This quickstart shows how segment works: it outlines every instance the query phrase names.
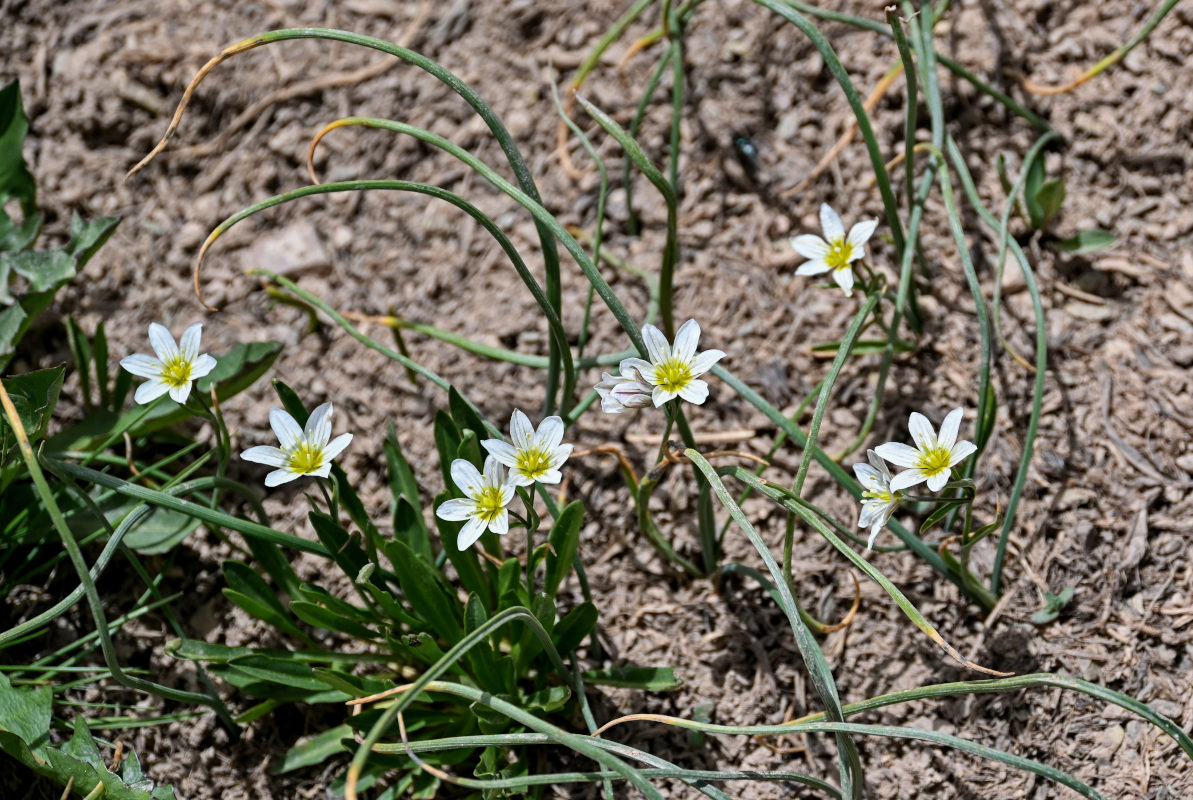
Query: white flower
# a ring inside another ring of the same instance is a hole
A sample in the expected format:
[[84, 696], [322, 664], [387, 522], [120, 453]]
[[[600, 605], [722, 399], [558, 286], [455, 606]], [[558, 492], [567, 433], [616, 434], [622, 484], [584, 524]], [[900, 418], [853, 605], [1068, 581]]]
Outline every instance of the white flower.
[[930, 422], [920, 413], [912, 412], [909, 421], [909, 429], [916, 444], [914, 448], [902, 443], [892, 442], [881, 445], [875, 449], [878, 455], [896, 465], [910, 468], [901, 472], [890, 481], [889, 489], [893, 492], [905, 489], [925, 481], [931, 491], [939, 491], [949, 480], [951, 468], [975, 452], [978, 447], [969, 441], [956, 441], [963, 414], [963, 408], [956, 408], [947, 415], [942, 423], [938, 437]]
[[659, 329], [649, 323], [643, 326], [642, 335], [651, 362], [642, 362], [637, 368], [642, 378], [652, 386], [652, 402], [657, 408], [677, 396], [694, 404], [702, 404], [708, 396], [708, 384], [698, 377], [710, 370], [715, 363], [726, 355], [721, 350], [710, 350], [697, 354], [696, 349], [702, 331], [694, 319], [688, 319], [676, 333], [673, 348]]
[[331, 419], [334, 408], [330, 401], [317, 407], [310, 415], [304, 431], [290, 414], [281, 409], [270, 409], [270, 424], [282, 447], [256, 446], [242, 452], [241, 459], [278, 468], [265, 477], [265, 486], [273, 487], [305, 475], [325, 478], [329, 475], [333, 460], [350, 444], [354, 435], [346, 433], [331, 439]]
[[653, 404], [652, 395], [654, 387], [642, 377], [642, 371], [650, 368], [650, 363], [638, 358], [626, 358], [620, 362], [618, 376], [607, 372], [602, 375], [603, 380], [594, 387], [602, 400], [602, 410], [607, 413], [620, 413], [630, 409], [644, 408]]
[[494, 455], [489, 455], [485, 461], [483, 475], [467, 459], [455, 459], [450, 470], [453, 481], [467, 497], [448, 499], [435, 510], [439, 518], [449, 521], [467, 521], [458, 533], [457, 548], [462, 551], [475, 543], [487, 529], [501, 536], [509, 532], [509, 513], [507, 507], [514, 497], [516, 485], [505, 478], [505, 470]]
[[867, 450], [867, 458], [870, 464], [858, 463], [853, 465], [854, 472], [863, 489], [862, 496], [863, 504], [858, 523], [859, 527], [872, 527], [866, 549], [872, 548], [877, 535], [886, 524], [901, 500], [901, 492], [892, 492], [890, 486], [892, 478], [886, 465], [874, 450]]
[[137, 404], [146, 404], [167, 393], [179, 404], [185, 403], [189, 395], [193, 381], [209, 374], [217, 365], [216, 359], [207, 354], [199, 354], [202, 324], [198, 323], [186, 328], [178, 345], [166, 327], [157, 323], [151, 323], [149, 327], [149, 339], [157, 358], [142, 354], [131, 355], [121, 360], [120, 365], [127, 371], [137, 376], [150, 379], [137, 388], [134, 398]]
[[811, 234], [800, 235], [790, 240], [793, 247], [799, 254], [809, 260], [797, 269], [796, 275], [815, 275], [831, 271], [833, 279], [842, 289], [847, 296], [851, 296], [854, 280], [851, 263], [865, 257], [865, 245], [877, 227], [877, 218], [856, 223], [846, 236], [841, 218], [827, 203], [820, 206], [820, 217], [824, 238]]
[[573, 444], [561, 444], [565, 426], [559, 416], [550, 416], [542, 420], [537, 431], [523, 412], [515, 408], [511, 417], [509, 443], [496, 439], [488, 439], [481, 442], [487, 451], [502, 464], [510, 469], [510, 482], [516, 486], [527, 486], [537, 482], [545, 484], [559, 484], [562, 478], [559, 468], [570, 455], [573, 449]]

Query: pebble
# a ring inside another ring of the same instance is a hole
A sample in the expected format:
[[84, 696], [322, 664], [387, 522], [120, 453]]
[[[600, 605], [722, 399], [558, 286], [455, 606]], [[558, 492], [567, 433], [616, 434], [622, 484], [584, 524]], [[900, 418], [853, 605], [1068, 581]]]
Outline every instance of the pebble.
[[312, 224], [306, 221], [298, 221], [275, 232], [259, 237], [248, 249], [241, 251], [241, 263], [244, 270], [259, 267], [285, 275], [290, 275], [324, 269], [330, 266], [330, 260], [321, 238]]

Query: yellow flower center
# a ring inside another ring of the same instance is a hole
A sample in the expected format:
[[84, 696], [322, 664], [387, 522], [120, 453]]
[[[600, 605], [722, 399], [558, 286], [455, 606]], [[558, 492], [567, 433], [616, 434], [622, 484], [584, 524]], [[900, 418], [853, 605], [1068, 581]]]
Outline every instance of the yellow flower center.
[[476, 498], [476, 517], [482, 520], [486, 523], [490, 523], [498, 517], [504, 509], [502, 494], [500, 487], [485, 487]]
[[921, 452], [915, 466], [929, 478], [949, 469], [951, 458], [951, 451], [947, 448], [938, 445]]
[[862, 493], [863, 500], [877, 500], [884, 504], [888, 504], [892, 502], [892, 496], [889, 490], [872, 491], [868, 490]]
[[516, 456], [517, 468], [526, 476], [537, 480], [550, 469], [550, 455], [542, 449], [537, 447], [518, 451]]
[[693, 379], [689, 363], [675, 358], [670, 358], [660, 364], [656, 365], [656, 376], [660, 387], [669, 392], [678, 392], [685, 388]]
[[320, 470], [324, 460], [322, 448], [314, 446], [304, 441], [299, 444], [297, 448], [290, 453], [289, 471], [300, 474], [307, 474]]
[[853, 252], [853, 246], [843, 238], [831, 243], [829, 252], [825, 257], [825, 263], [834, 270], [848, 268], [850, 264], [850, 258]]
[[162, 364], [161, 380], [170, 387], [175, 388], [186, 385], [190, 382], [192, 364], [181, 355], [177, 355]]

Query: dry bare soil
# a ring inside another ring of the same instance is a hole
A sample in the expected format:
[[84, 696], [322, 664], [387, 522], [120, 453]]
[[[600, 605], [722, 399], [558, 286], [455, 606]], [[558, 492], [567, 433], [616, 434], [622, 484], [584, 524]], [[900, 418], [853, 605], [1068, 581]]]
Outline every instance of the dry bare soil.
[[[448, 207], [397, 194], [318, 200], [280, 208], [220, 239], [202, 274], [209, 314], [191, 290], [190, 266], [209, 228], [247, 203], [305, 183], [305, 144], [324, 122], [351, 113], [393, 117], [432, 129], [497, 165], [500, 151], [459, 97], [420, 71], [344, 45], [298, 41], [256, 50], [221, 67], [199, 91], [171, 151], [128, 184], [120, 179], [160, 136], [187, 80], [219, 48], [265, 29], [303, 25], [338, 27], [406, 41], [471, 83], [509, 124], [551, 208], [567, 222], [592, 227], [597, 176], [574, 140], [570, 152], [586, 175], [573, 180], [559, 168], [549, 83], [566, 79], [627, 3], [602, 0], [259, 2], [3, 2], [0, 81], [20, 77], [33, 129], [27, 153], [56, 237], [73, 213], [122, 215], [120, 230], [58, 305], [90, 327], [104, 319], [116, 354], [143, 350], [147, 323], [203, 323], [206, 348], [217, 354], [239, 341], [276, 339], [288, 345], [274, 372], [308, 397], [336, 401], [337, 425], [358, 435], [343, 461], [379, 520], [387, 518], [381, 432], [394, 419], [402, 445], [436, 492], [429, 420], [446, 399], [409, 383], [402, 371], [329, 326], [309, 335], [301, 312], [273, 302], [243, 270], [256, 264], [282, 270], [344, 312], [400, 315], [522, 351], [545, 352], [545, 326], [494, 243]], [[1181, 6], [1124, 63], [1064, 96], [1027, 97], [1014, 75], [1060, 84], [1125, 41], [1150, 11], [1148, 2], [957, 2], [939, 31], [939, 48], [1033, 107], [1066, 138], [1047, 166], [1068, 181], [1059, 235], [1094, 226], [1115, 232], [1117, 244], [1088, 258], [1061, 256], [1031, 241], [1048, 321], [1049, 364], [1043, 421], [1012, 541], [1008, 601], [988, 620], [909, 554], [882, 554], [875, 561], [968, 657], [994, 668], [1078, 675], [1144, 700], [1188, 729], [1193, 720], [1193, 571], [1188, 558], [1193, 507], [1193, 181], [1189, 180], [1193, 110], [1193, 15]], [[807, 191], [788, 197], [852, 119], [820, 56], [795, 29], [745, 0], [703, 6], [688, 31], [678, 316], [701, 321], [704, 345], [728, 351], [727, 366], [790, 412], [828, 369], [808, 345], [838, 337], [857, 306], [796, 276], [786, 237], [815, 229], [818, 204], [828, 200], [850, 221], [882, 213], [863, 147], [855, 141]], [[568, 490], [591, 509], [581, 546], [614, 660], [674, 666], [686, 683], [671, 694], [606, 693], [601, 712], [707, 713], [717, 723], [762, 723], [815, 708], [782, 614], [753, 583], [694, 581], [674, 572], [639, 537], [613, 462], [597, 456], [576, 460]], [[1149, 726], [1082, 695], [1040, 690], [893, 708], [867, 718], [945, 731], [1057, 765], [1116, 798], [1193, 797], [1193, 771], [1174, 743]], [[933, 201], [924, 235], [930, 270], [919, 351], [896, 365], [870, 445], [904, 437], [908, 411], [922, 410], [938, 421], [950, 408], [976, 406], [977, 325], [941, 206]], [[297, 712], [256, 723], [238, 746], [208, 721], [128, 733], [154, 778], [174, 783], [181, 798], [325, 798], [327, 774], [273, 777], [268, 767], [312, 722]], [[908, 623], [876, 585], [864, 584], [854, 624], [822, 641], [846, 700], [967, 676]], [[318, 164], [324, 178], [394, 176], [435, 183], [473, 198], [504, 225], [534, 263], [537, 249], [529, 216], [448, 157], [384, 132], [339, 131], [327, 140]], [[909, 743], [863, 741], [872, 796], [1010, 799], [1069, 796], [1053, 785], [990, 763]], [[1013, 173], [1034, 136], [1029, 125], [946, 74], [946, 113], [988, 202], [1002, 207], [994, 157], [1005, 152]], [[172, 578], [193, 636], [236, 645], [268, 635], [220, 596], [222, 545], [203, 530], [185, 544]], [[410, 336], [413, 356], [460, 387], [495, 420], [540, 404], [540, 374]], [[638, 725], [618, 734], [685, 766], [830, 769], [831, 742], [808, 738], [783, 755], [744, 737], [712, 738], [700, 749], [666, 728]], [[1007, 501], [1030, 407], [1032, 375], [1002, 351], [997, 360], [998, 425], [978, 475], [986, 516]], [[821, 617], [839, 618], [853, 597], [846, 564], [810, 531], [796, 541], [800, 597]], [[652, 48], [615, 69], [643, 22], [613, 48], [583, 89], [594, 103], [627, 120], [659, 52]], [[698, 434], [744, 431], [734, 447], [765, 454], [775, 426], [717, 384], [708, 403], [691, 415]], [[857, 358], [844, 372], [823, 434], [830, 453], [848, 445], [866, 412], [877, 357]], [[662, 239], [661, 208], [645, 184], [637, 186], [648, 227], [639, 239], [626, 233], [624, 191], [613, 192], [607, 248], [635, 266], [654, 271]], [[660, 416], [610, 417], [592, 411], [573, 432], [579, 448], [615, 442], [647, 466]], [[822, 25], [864, 94], [898, 58], [890, 41], [840, 25]], [[688, 476], [676, 474], [656, 498], [659, 521], [682, 548], [695, 552], [693, 491]], [[121, 634], [122, 652], [133, 662], [184, 677], [160, 651], [168, 630], [149, 616]], [[265, 442], [271, 393], [265, 382], [224, 409], [240, 444]], [[1008, 269], [1002, 328], [1015, 351], [1031, 353], [1031, 311], [1020, 276]], [[888, 159], [902, 148], [903, 92], [899, 80], [875, 109], [875, 127]], [[661, 164], [667, 152], [667, 92], [659, 93], [644, 130], [646, 151]], [[270, 509], [279, 524], [304, 532], [300, 487], [270, 492]], [[64, 361], [68, 353], [58, 322], [47, 319], [31, 367]], [[1045, 592], [1075, 586], [1075, 599], [1055, 624], [1031, 625]], [[847, 520], [857, 511], [823, 472], [813, 471], [812, 496]], [[609, 272], [634, 315], [644, 315], [648, 292], [636, 277]], [[590, 353], [625, 347], [611, 316], [597, 313]], [[569, 327], [576, 330], [585, 293], [580, 271], [571, 268], [564, 284]], [[745, 509], [776, 545], [784, 523], [777, 510], [751, 501]], [[754, 178], [740, 168], [731, 146], [738, 134], [755, 142], [762, 162]], [[729, 790], [741, 798], [804, 796], [796, 789], [740, 783]], [[994, 287], [990, 238], [973, 234], [987, 291]], [[747, 541], [731, 531], [727, 558], [757, 565]], [[782, 449], [771, 473], [789, 481], [799, 450]], [[893, 277], [892, 250], [878, 241], [871, 262]], [[876, 3], [828, 3], [878, 19]], [[621, 164], [615, 143], [596, 137], [611, 165]], [[979, 549], [977, 570], [989, 570], [990, 548]]]

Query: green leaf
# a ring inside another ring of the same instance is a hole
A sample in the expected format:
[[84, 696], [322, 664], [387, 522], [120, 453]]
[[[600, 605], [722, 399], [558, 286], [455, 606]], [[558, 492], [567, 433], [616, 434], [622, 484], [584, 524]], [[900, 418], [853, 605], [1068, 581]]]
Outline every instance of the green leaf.
[[[23, 426], [31, 442], [35, 443], [44, 438], [63, 383], [65, 367], [60, 366], [4, 378], [3, 384], [11, 399]], [[7, 417], [3, 416], [0, 426], [4, 431], [10, 430]]]
[[472, 406], [455, 390], [452, 386], [448, 391], [449, 409], [453, 420], [460, 431], [471, 430], [478, 439], [489, 438], [488, 431], [482, 419]]
[[458, 599], [443, 586], [441, 575], [429, 564], [418, 556], [403, 542], [391, 539], [385, 546], [386, 553], [393, 566], [402, 591], [415, 614], [427, 622], [432, 630], [451, 644], [457, 643], [463, 636], [460, 624], [462, 613], [461, 605]]
[[1042, 216], [1041, 228], [1045, 228], [1050, 225], [1061, 209], [1065, 196], [1065, 185], [1063, 179], [1059, 177], [1048, 181], [1041, 185], [1037, 194], [1037, 198]]
[[553, 633], [554, 644], [562, 656], [574, 650], [594, 629], [598, 619], [598, 612], [596, 606], [589, 602], [584, 602], [574, 608], [558, 622]]
[[232, 560], [227, 560], [221, 565], [228, 587], [223, 590], [224, 595], [251, 615], [281, 629], [304, 638], [305, 635], [290, 618], [274, 590], [250, 567], [244, 563]]
[[1043, 224], [1043, 209], [1039, 199], [1039, 193], [1045, 178], [1043, 158], [1042, 156], [1032, 161], [1024, 184], [1024, 198], [1030, 224], [1033, 229], [1040, 229]]
[[440, 456], [440, 464], [445, 486], [450, 487], [454, 486], [450, 473], [450, 467], [457, 454], [460, 443], [461, 435], [452, 419], [442, 411], [437, 411], [434, 420], [433, 430], [434, 440]]
[[78, 213], [72, 215], [70, 227], [70, 239], [64, 250], [73, 257], [75, 270], [82, 270], [91, 259], [113, 234], [120, 221], [119, 217], [101, 217], [86, 222]]
[[[888, 344], [887, 340], [881, 339], [870, 340], [859, 339], [856, 343], [850, 354], [856, 356], [875, 354], [880, 354], [884, 352]], [[831, 341], [812, 344], [811, 351], [821, 353], [836, 353], [840, 346], [840, 341]], [[917, 348], [914, 344], [901, 339], [896, 339], [893, 343], [893, 350], [898, 353], [911, 352]]]
[[1047, 239], [1048, 246], [1059, 251], [1075, 255], [1082, 255], [1094, 252], [1112, 246], [1116, 241], [1115, 234], [1099, 229], [1088, 229], [1077, 232], [1073, 237], [1065, 239]]
[[583, 521], [584, 509], [582, 502], [574, 501], [566, 506], [556, 519], [548, 536], [548, 540], [554, 553], [547, 556], [544, 590], [550, 597], [555, 597], [563, 580], [571, 570], [578, 551], [580, 532]]
[[124, 544], [141, 554], [154, 555], [168, 552], [180, 543], [200, 525], [199, 521], [192, 516], [179, 511], [160, 507], [152, 509], [151, 513], [125, 535]]
[[329, 609], [311, 602], [295, 600], [290, 603], [290, 612], [306, 623], [314, 627], [346, 634], [359, 640], [366, 641], [374, 640], [379, 638], [376, 632]]
[[5, 675], [0, 672], [0, 731], [11, 732], [21, 739], [35, 754], [42, 754], [49, 742], [48, 737], [51, 722], [52, 702], [52, 692], [50, 687], [44, 686], [31, 689], [13, 687]]
[[282, 404], [284, 410], [292, 416], [300, 426], [305, 426], [309, 413], [304, 404], [293, 389], [279, 379], [272, 380], [272, 385]]
[[682, 683], [674, 674], [671, 667], [630, 667], [593, 670], [584, 673], [583, 678], [586, 683], [621, 688], [644, 689], [650, 691], [665, 691], [679, 687]]
[[[470, 649], [466, 655], [474, 678], [478, 684], [487, 691], [496, 694], [512, 690], [512, 675], [508, 675], [499, 667], [490, 642], [486, 639]], [[488, 620], [488, 615], [478, 596], [474, 593], [469, 595], [465, 608], [465, 630], [470, 633], [484, 625]]]
[[1045, 591], [1045, 603], [1044, 607], [1035, 612], [1031, 618], [1032, 622], [1038, 625], [1046, 624], [1058, 618], [1063, 609], [1073, 598], [1075, 591], [1075, 587], [1067, 586], [1058, 595]]
[[275, 764], [271, 770], [271, 774], [280, 774], [321, 763], [337, 753], [352, 751], [344, 743], [345, 739], [352, 740], [353, 735], [351, 727], [345, 724], [330, 729], [311, 737], [307, 737], [301, 740], [290, 749], [279, 763]]
[[318, 677], [311, 666], [296, 661], [253, 654], [232, 659], [227, 662], [228, 667], [247, 676], [261, 681], [291, 688], [318, 691], [328, 690], [329, 684]]
[[12, 198], [19, 199], [23, 214], [27, 217], [33, 214], [36, 207], [36, 184], [24, 161], [22, 148], [28, 129], [28, 120], [24, 113], [20, 93], [19, 82], [15, 81], [0, 89], [0, 213], [5, 202]]
[[359, 544], [359, 536], [353, 537], [333, 519], [322, 512], [312, 511], [308, 516], [320, 541], [332, 555], [333, 560], [348, 577], [355, 578], [370, 560]]
[[525, 708], [535, 709], [545, 712], [551, 712], [558, 711], [564, 707], [571, 696], [571, 690], [566, 686], [552, 686], [540, 691], [527, 695], [525, 701]]

